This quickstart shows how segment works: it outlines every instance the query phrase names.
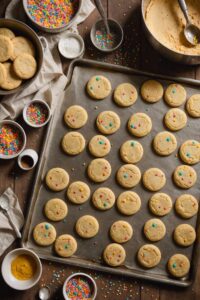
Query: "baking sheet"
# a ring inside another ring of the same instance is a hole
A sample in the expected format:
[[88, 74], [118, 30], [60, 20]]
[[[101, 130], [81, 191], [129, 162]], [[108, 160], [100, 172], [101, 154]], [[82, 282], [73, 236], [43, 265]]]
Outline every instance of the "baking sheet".
[[[85, 90], [86, 82], [94, 75], [105, 75], [111, 82], [113, 89], [122, 82], [129, 82], [134, 84], [138, 91], [143, 82], [153, 75], [134, 71], [127, 68], [84, 60], [76, 60], [70, 67], [68, 75], [69, 83], [62, 100], [58, 99], [58, 106], [47, 137], [47, 142], [42, 156], [29, 211], [22, 242], [23, 246], [34, 250], [40, 257], [51, 260], [124, 275], [183, 286], [188, 286], [192, 281], [195, 267], [191, 268], [190, 274], [180, 280], [170, 277], [166, 270], [166, 264], [169, 257], [176, 253], [185, 254], [196, 266], [198, 239], [194, 246], [184, 248], [177, 246], [174, 242], [172, 236], [173, 231], [178, 224], [186, 223], [197, 226], [197, 216], [187, 220], [182, 219], [176, 215], [174, 209], [168, 215], [161, 218], [165, 224], [167, 232], [164, 239], [154, 244], [160, 248], [162, 255], [161, 262], [157, 267], [147, 270], [140, 267], [136, 260], [136, 253], [143, 244], [150, 243], [143, 234], [143, 226], [146, 220], [155, 217], [148, 209], [148, 201], [153, 193], [146, 190], [141, 183], [132, 189], [140, 195], [142, 202], [142, 206], [139, 212], [132, 216], [124, 216], [117, 211], [116, 207], [103, 212], [95, 209], [90, 201], [80, 205], [73, 205], [66, 198], [66, 190], [56, 193], [48, 190], [43, 182], [46, 172], [52, 167], [61, 167], [67, 170], [70, 176], [70, 182], [81, 180], [85, 182], [90, 186], [91, 192], [102, 186], [110, 187], [114, 192], [116, 197], [125, 190], [116, 183], [115, 176], [117, 170], [123, 163], [120, 158], [119, 153], [120, 145], [128, 139], [136, 139], [142, 143], [144, 150], [144, 157], [137, 165], [142, 172], [151, 167], [161, 168], [166, 173], [167, 184], [161, 191], [170, 195], [174, 202], [179, 195], [188, 192], [198, 198], [200, 193], [198, 182], [192, 189], [185, 191], [175, 186], [171, 177], [175, 168], [182, 163], [176, 155], [177, 151], [168, 157], [162, 157], [155, 154], [151, 147], [152, 139], [157, 133], [166, 129], [163, 123], [163, 116], [169, 108], [162, 100], [154, 104], [145, 103], [140, 96], [135, 104], [128, 108], [120, 108], [112, 101], [112, 94], [103, 101], [96, 101], [89, 98]], [[121, 121], [121, 126], [117, 133], [108, 136], [112, 145], [112, 150], [106, 158], [112, 165], [112, 176], [104, 183], [93, 183], [86, 175], [87, 166], [93, 158], [87, 149], [77, 156], [72, 157], [65, 154], [60, 147], [61, 140], [66, 132], [71, 131], [63, 122], [63, 115], [66, 108], [73, 104], [82, 105], [87, 110], [89, 117], [87, 124], [79, 130], [84, 136], [87, 142], [95, 135], [99, 133], [95, 125], [96, 116], [103, 110], [112, 110], [119, 114]], [[54, 253], [53, 246], [41, 248], [35, 244], [32, 237], [32, 231], [37, 222], [48, 221], [43, 212], [44, 203], [54, 197], [66, 199], [69, 211], [65, 220], [60, 222], [51, 222], [55, 227], [58, 235], [66, 233], [72, 234], [77, 239], [78, 249], [75, 256], [65, 259], [59, 257]], [[125, 265], [117, 268], [108, 267], [102, 260], [102, 252], [106, 245], [112, 241], [109, 236], [109, 229], [113, 222], [120, 219], [128, 221], [133, 226], [134, 236], [130, 241], [123, 245], [127, 254]], [[129, 134], [126, 128], [129, 117], [136, 112], [145, 112], [152, 118], [153, 128], [150, 134], [142, 138], [135, 138]], [[74, 230], [75, 223], [78, 218], [86, 214], [91, 214], [98, 219], [100, 226], [99, 234], [91, 239], [86, 240], [79, 237]], [[199, 139], [199, 120], [188, 117], [188, 125], [182, 130], [175, 133], [178, 143], [178, 148], [186, 139]], [[188, 96], [198, 92], [198, 82], [181, 79], [187, 91]], [[163, 76], [152, 77], [159, 78], [165, 89], [172, 80], [165, 80]], [[199, 165], [194, 166], [199, 178], [200, 174]]]

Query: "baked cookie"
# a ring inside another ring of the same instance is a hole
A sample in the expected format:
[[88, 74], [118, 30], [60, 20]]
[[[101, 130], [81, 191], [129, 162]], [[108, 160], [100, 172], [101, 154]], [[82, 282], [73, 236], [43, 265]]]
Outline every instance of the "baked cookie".
[[157, 168], [151, 168], [147, 170], [146, 170], [143, 175], [143, 183], [146, 188], [151, 191], [157, 191], [163, 188], [166, 183], [166, 179], [165, 175], [163, 171]]
[[154, 242], [158, 241], [164, 238], [164, 237], [166, 233], [166, 228], [164, 223], [159, 219], [154, 218], [156, 219], [151, 219], [146, 222], [144, 226], [144, 233], [147, 239]]
[[103, 187], [96, 189], [94, 193], [93, 192], [92, 201], [93, 203], [96, 208], [102, 210], [107, 210], [111, 208], [115, 203], [115, 195], [112, 190], [106, 187]]
[[0, 87], [2, 83], [3, 84], [6, 80], [6, 71], [5, 67], [1, 62], [0, 65]]
[[117, 180], [119, 184], [123, 187], [127, 188], [131, 188], [135, 186], [139, 183], [141, 178], [141, 174], [140, 169], [136, 166], [132, 164], [125, 164], [118, 169], [117, 174]]
[[54, 221], [58, 221], [62, 220], [67, 216], [68, 210], [67, 204], [62, 200], [57, 198], [53, 198], [53, 199], [48, 200], [45, 205], [44, 210], [46, 216], [49, 220]]
[[141, 204], [141, 200], [138, 194], [132, 191], [125, 191], [127, 192], [123, 192], [118, 196], [117, 201], [117, 207], [120, 212], [125, 215], [132, 215], [136, 213], [140, 210]]
[[37, 63], [35, 59], [32, 55], [25, 53], [24, 53], [17, 56], [13, 63], [13, 68], [17, 76], [22, 79], [28, 79], [32, 78], [35, 74], [37, 70]]
[[35, 49], [31, 41], [26, 38], [21, 36], [18, 36], [12, 39], [13, 48], [13, 52], [11, 56], [12, 61], [13, 60], [18, 56], [25, 53], [32, 55], [34, 58], [35, 56]]
[[176, 212], [183, 218], [190, 218], [197, 214], [199, 205], [197, 199], [193, 196], [189, 194], [184, 194], [180, 196], [176, 199], [175, 206]]
[[150, 118], [147, 114], [143, 113], [134, 113], [130, 118], [128, 122], [128, 128], [129, 132], [135, 136], [140, 137], [146, 136], [151, 130], [152, 128], [152, 122]]
[[7, 36], [0, 35], [0, 46], [1, 44], [0, 53], [0, 62], [5, 62], [10, 59], [13, 53], [13, 45], [10, 39], [11, 38], [5, 37]]
[[111, 167], [110, 163], [106, 160], [102, 158], [98, 158], [91, 161], [88, 167], [87, 171], [89, 178], [95, 182], [102, 182], [106, 180], [110, 177], [111, 173]]
[[7, 28], [0, 28], [0, 35], [2, 35], [12, 40], [15, 36], [15, 34], [13, 33], [14, 32]]
[[87, 84], [86, 90], [90, 97], [97, 100], [101, 100], [107, 97], [110, 93], [112, 88], [111, 85], [110, 81], [105, 77], [100, 75], [96, 75], [92, 77], [91, 77]]
[[65, 112], [64, 116], [64, 120], [65, 122], [70, 128], [77, 129], [82, 127], [87, 123], [88, 117], [87, 111], [81, 106], [77, 105], [73, 105], [69, 107], [68, 107]]
[[181, 224], [177, 226], [174, 231], [174, 239], [177, 244], [181, 246], [185, 246], [185, 247], [189, 246], [193, 244], [196, 238], [196, 234], [195, 230], [191, 225], [187, 224]]
[[187, 117], [186, 113], [182, 110], [178, 108], [173, 108], [169, 110], [168, 111], [165, 115], [164, 120], [165, 124], [169, 130], [176, 131], [180, 130], [186, 126], [187, 122]]
[[167, 156], [174, 152], [176, 150], [177, 146], [177, 141], [175, 135], [167, 131], [165, 131], [158, 133], [154, 138], [153, 143], [154, 151], [155, 149], [156, 153], [162, 156]]
[[109, 265], [113, 267], [119, 266], [123, 264], [124, 260], [125, 262], [126, 254], [125, 249], [120, 244], [114, 243], [112, 243], [108, 245], [107, 246], [104, 250], [103, 255], [104, 261]]
[[197, 177], [196, 171], [191, 167], [186, 165], [179, 165], [175, 170], [173, 176], [175, 184], [179, 187], [184, 189], [188, 189], [190, 188], [196, 183]]
[[122, 220], [120, 220], [113, 223], [110, 229], [110, 235], [113, 241], [117, 242], [118, 243], [124, 243], [128, 241], [132, 238], [133, 234], [133, 229], [131, 225], [127, 222]]
[[134, 85], [133, 85], [129, 83], [123, 83], [119, 85], [118, 85], [115, 90], [114, 93], [114, 99], [115, 103], [119, 105], [119, 106], [126, 107], [130, 106], [136, 102], [138, 95], [137, 91]]
[[146, 268], [150, 268], [154, 267], [159, 264], [159, 263], [161, 259], [161, 253], [158, 247], [154, 245], [150, 244], [145, 244], [147, 245], [143, 245], [139, 250], [137, 256], [137, 258], [140, 264], [141, 265]]
[[106, 134], [112, 134], [116, 132], [120, 127], [121, 122], [119, 117], [115, 112], [111, 111], [102, 111], [98, 116], [96, 122], [98, 128], [101, 133]]
[[6, 71], [6, 78], [2, 84], [1, 83], [1, 88], [5, 89], [6, 90], [11, 90], [16, 88], [20, 86], [22, 82], [22, 81], [15, 73], [13, 69], [13, 65], [11, 63], [7, 62], [5, 63], [3, 63], [3, 65]]
[[200, 94], [194, 94], [196, 95], [192, 95], [188, 100], [186, 104], [187, 111], [189, 115], [193, 117], [198, 118], [200, 117]]
[[34, 227], [33, 234], [34, 241], [39, 245], [42, 246], [47, 246], [52, 245], [56, 238], [56, 230], [52, 224], [45, 222], [43, 222], [38, 224]]
[[164, 216], [168, 214], [171, 211], [172, 207], [172, 200], [170, 196], [164, 193], [156, 193], [150, 198], [149, 203], [149, 207], [151, 212], [157, 216]]
[[175, 277], [181, 278], [188, 274], [190, 267], [190, 262], [188, 258], [185, 255], [181, 254], [176, 254], [172, 256], [171, 256], [169, 260], [167, 265], [169, 273]]
[[111, 149], [111, 145], [109, 139], [102, 135], [96, 135], [90, 140], [89, 145], [89, 150], [92, 155], [96, 157], [103, 157], [107, 155], [109, 153]]
[[61, 143], [63, 151], [68, 154], [71, 155], [77, 155], [81, 153], [85, 148], [86, 143], [85, 140], [85, 139], [82, 134], [78, 132], [73, 131], [64, 135], [64, 136]]
[[89, 186], [85, 183], [81, 181], [77, 181], [72, 183], [71, 183], [68, 188], [67, 192], [67, 196], [70, 201], [76, 204], [80, 204], [84, 203], [89, 199], [90, 195], [90, 190]]
[[77, 234], [83, 238], [91, 238], [95, 236], [98, 233], [99, 229], [99, 224], [96, 218], [92, 216], [88, 215], [83, 215], [85, 216], [80, 217], [77, 221], [75, 226]]
[[142, 159], [144, 151], [142, 145], [138, 142], [133, 140], [129, 140], [125, 142], [124, 142], [120, 148], [120, 155], [122, 160], [127, 163], [133, 163], [133, 164], [138, 162]]
[[68, 186], [69, 182], [69, 176], [67, 172], [64, 169], [60, 168], [53, 168], [49, 170], [46, 176], [46, 185], [53, 191], [60, 191], [64, 189]]
[[198, 141], [192, 140], [187, 140], [181, 145], [179, 153], [182, 160], [184, 162], [191, 165], [194, 164], [198, 163], [200, 160], [200, 144]]
[[164, 91], [162, 86], [161, 83], [155, 80], [148, 80], [142, 84], [141, 91], [141, 95], [144, 100], [150, 103], [154, 103], [159, 101], [163, 96]]
[[172, 107], [177, 107], [183, 104], [186, 100], [186, 96], [187, 96], [185, 88], [182, 85], [175, 83], [171, 84], [170, 84], [167, 88], [164, 95], [164, 98], [167, 104]]
[[76, 252], [77, 248], [77, 243], [74, 237], [68, 234], [63, 234], [56, 239], [55, 244], [55, 251], [59, 256], [64, 257], [69, 257], [73, 255]]

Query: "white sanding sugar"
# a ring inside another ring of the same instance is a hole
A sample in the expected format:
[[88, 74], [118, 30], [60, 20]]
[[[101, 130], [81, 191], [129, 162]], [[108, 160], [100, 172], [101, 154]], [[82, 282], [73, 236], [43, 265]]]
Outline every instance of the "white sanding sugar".
[[82, 46], [79, 40], [76, 38], [72, 36], [69, 37], [60, 41], [59, 46], [59, 48], [61, 52], [61, 54], [69, 58], [74, 58], [80, 55], [82, 48]]

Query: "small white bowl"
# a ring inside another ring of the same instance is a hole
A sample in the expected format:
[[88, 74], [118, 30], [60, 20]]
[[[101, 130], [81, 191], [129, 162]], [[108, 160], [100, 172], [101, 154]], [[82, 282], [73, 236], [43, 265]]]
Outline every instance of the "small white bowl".
[[[66, 34], [64, 38], [60, 39], [59, 43], [58, 44], [58, 49], [61, 55], [66, 58], [69, 59], [74, 59], [80, 57], [83, 53], [85, 49], [84, 41], [81, 36], [75, 33], [72, 33], [70, 32]], [[74, 48], [73, 50], [73, 46], [77, 46], [78, 50]], [[70, 44], [71, 42], [71, 46]]]
[[[26, 123], [27, 124], [32, 127], [35, 128], [39, 128], [45, 126], [49, 121], [51, 117], [51, 111], [49, 106], [45, 101], [37, 99], [36, 99], [32, 101], [26, 105], [25, 106], [23, 110], [23, 118]], [[44, 106], [47, 110], [47, 114], [48, 114], [47, 118], [45, 122], [41, 124], [34, 124], [29, 122], [27, 118], [27, 114], [26, 114], [28, 107], [32, 104], [34, 104], [37, 103]]]
[[66, 280], [63, 285], [63, 296], [65, 300], [71, 300], [71, 298], [68, 298], [67, 294], [66, 293], [65, 288], [67, 284], [72, 278], [77, 277], [83, 277], [83, 278], [85, 277], [87, 281], [91, 284], [91, 287], [93, 292], [91, 297], [90, 300], [95, 300], [97, 295], [97, 287], [96, 283], [93, 278], [89, 275], [85, 273], [75, 273], [71, 275], [66, 279]]
[[[4, 259], [2, 263], [1, 270], [4, 281], [12, 288], [18, 290], [25, 290], [29, 289], [37, 284], [42, 274], [42, 265], [39, 258], [33, 251], [24, 248], [20, 248], [12, 251], [7, 254]], [[14, 277], [11, 271], [11, 264], [14, 259], [18, 256], [23, 254], [31, 256], [35, 260], [37, 267], [35, 274], [32, 279], [26, 280], [19, 280]]]

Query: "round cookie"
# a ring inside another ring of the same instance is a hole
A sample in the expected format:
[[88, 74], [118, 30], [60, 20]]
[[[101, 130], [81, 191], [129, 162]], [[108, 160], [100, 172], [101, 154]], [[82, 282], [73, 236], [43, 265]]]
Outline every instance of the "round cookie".
[[119, 106], [126, 107], [130, 106], [136, 102], [138, 95], [136, 88], [132, 84], [128, 83], [123, 83], [119, 85], [118, 85], [114, 92], [114, 99], [115, 103], [119, 105]]
[[185, 246], [185, 247], [189, 246], [193, 244], [196, 238], [196, 234], [195, 230], [191, 225], [187, 224], [181, 224], [177, 226], [174, 231], [174, 239], [177, 244], [181, 246]]
[[199, 118], [200, 116], [200, 94], [194, 94], [196, 95], [192, 95], [188, 100], [186, 104], [187, 111], [189, 115], [195, 118]]
[[110, 177], [111, 173], [111, 167], [110, 163], [106, 160], [102, 158], [98, 158], [91, 161], [89, 165], [87, 170], [89, 178], [95, 182], [102, 182], [106, 180]]
[[179, 153], [182, 160], [184, 162], [191, 165], [194, 164], [198, 163], [200, 160], [200, 143], [194, 140], [187, 140], [181, 145]]
[[141, 91], [141, 95], [144, 100], [150, 103], [154, 103], [159, 101], [163, 96], [164, 91], [162, 86], [161, 83], [155, 80], [148, 80], [142, 84]]
[[32, 55], [25, 53], [24, 53], [17, 56], [13, 63], [13, 68], [17, 76], [22, 79], [28, 79], [32, 78], [35, 74], [37, 70], [37, 63], [35, 59]]
[[164, 216], [168, 214], [171, 211], [172, 207], [172, 200], [170, 196], [164, 193], [156, 193], [150, 198], [149, 203], [149, 207], [152, 213], [158, 216]]
[[47, 246], [52, 245], [56, 238], [56, 230], [52, 224], [45, 222], [43, 222], [38, 224], [34, 227], [33, 234], [34, 241], [39, 245], [42, 246]]
[[20, 86], [22, 82], [22, 81], [15, 73], [13, 69], [13, 65], [10, 63], [7, 62], [3, 64], [3, 65], [6, 71], [6, 77], [5, 81], [1, 84], [1, 88], [5, 89], [6, 90], [11, 90], [16, 88]]
[[107, 97], [110, 93], [112, 88], [111, 89], [111, 84], [109, 80], [105, 77], [100, 75], [96, 75], [92, 77], [91, 77], [87, 84], [86, 90], [90, 97], [97, 100], [101, 100]]
[[15, 36], [15, 34], [13, 33], [14, 32], [7, 28], [0, 28], [0, 35], [2, 35], [12, 40]]
[[125, 215], [132, 215], [136, 213], [140, 210], [141, 204], [141, 200], [138, 194], [132, 191], [125, 191], [127, 192], [123, 192], [118, 196], [117, 201], [117, 207], [120, 212]]
[[129, 132], [135, 136], [140, 137], [146, 136], [151, 130], [152, 128], [152, 122], [150, 118], [147, 114], [143, 113], [134, 113], [130, 118], [128, 122], [128, 128]]
[[86, 144], [85, 139], [81, 133], [73, 131], [66, 134], [64, 136], [61, 143], [63, 151], [68, 154], [71, 155], [77, 155], [81, 153], [84, 149]]
[[127, 188], [131, 188], [135, 186], [139, 183], [141, 178], [141, 174], [140, 169], [136, 166], [132, 164], [127, 164], [120, 167], [117, 172], [117, 180], [119, 184], [123, 187]]
[[46, 185], [53, 191], [60, 191], [64, 189], [68, 186], [69, 180], [69, 176], [67, 172], [64, 169], [60, 168], [53, 168], [49, 170], [46, 176]]
[[151, 168], [147, 170], [146, 170], [143, 175], [143, 183], [146, 188], [151, 191], [157, 191], [163, 188], [166, 182], [166, 178], [164, 172], [161, 170], [157, 168]]
[[77, 243], [74, 237], [68, 234], [63, 234], [56, 239], [55, 244], [55, 251], [59, 256], [64, 257], [69, 257], [73, 255], [76, 252], [77, 248]]
[[181, 254], [176, 254], [172, 256], [171, 256], [169, 260], [167, 265], [169, 273], [175, 277], [181, 278], [188, 274], [190, 267], [190, 262], [188, 258], [185, 255]]
[[87, 111], [82, 107], [78, 105], [73, 105], [69, 107], [68, 107], [65, 112], [64, 116], [64, 120], [65, 122], [70, 128], [77, 129], [82, 127], [87, 123], [88, 117]]
[[176, 150], [177, 146], [177, 141], [175, 135], [172, 134], [172, 133], [165, 131], [158, 133], [154, 138], [153, 143], [154, 151], [155, 149], [156, 153], [162, 156], [167, 156], [169, 155]]
[[0, 53], [0, 62], [4, 62], [10, 59], [13, 53], [13, 45], [10, 39], [11, 38], [5, 37], [7, 36], [0, 35], [0, 46], [1, 44]]
[[117, 242], [118, 243], [124, 243], [128, 241], [132, 238], [133, 234], [133, 229], [131, 225], [127, 222], [122, 220], [120, 220], [113, 223], [110, 229], [110, 235], [113, 241]]
[[154, 242], [158, 241], [164, 238], [164, 237], [166, 233], [166, 228], [163, 222], [159, 219], [154, 218], [156, 219], [151, 219], [146, 222], [144, 226], [144, 233], [147, 239]]
[[115, 112], [111, 111], [104, 111], [100, 113], [97, 118], [96, 121], [97, 126], [100, 132], [104, 134], [112, 134], [116, 132], [120, 127], [121, 122], [119, 117]]
[[182, 85], [175, 83], [171, 84], [170, 84], [167, 88], [164, 95], [164, 98], [167, 104], [172, 107], [177, 107], [183, 104], [186, 100], [186, 96], [187, 96], [185, 88]]
[[125, 142], [124, 142], [120, 148], [120, 155], [122, 160], [127, 163], [133, 163], [133, 164], [138, 162], [142, 159], [144, 151], [142, 145], [138, 142], [133, 140], [129, 140]]
[[80, 217], [77, 221], [75, 226], [77, 234], [83, 238], [91, 238], [95, 236], [98, 233], [99, 229], [99, 224], [96, 218], [92, 216], [88, 215], [83, 215], [85, 216]]
[[168, 128], [169, 129], [173, 131], [177, 131], [180, 130], [186, 126], [187, 122], [187, 117], [186, 113], [182, 110], [178, 108], [173, 108], [169, 110], [168, 111], [165, 115], [164, 120], [165, 124]]
[[188, 219], [186, 218], [190, 218], [197, 214], [198, 210], [198, 203], [197, 199], [193, 196], [189, 194], [184, 194], [180, 196], [176, 199], [175, 206], [176, 212], [182, 217]]
[[111, 149], [111, 145], [109, 139], [102, 135], [96, 135], [90, 140], [89, 145], [89, 150], [92, 155], [96, 157], [103, 157], [107, 155], [109, 153]]
[[112, 243], [108, 245], [107, 246], [104, 250], [103, 255], [104, 261], [109, 265], [113, 267], [119, 266], [123, 264], [124, 260], [125, 262], [126, 254], [125, 249], [120, 244], [114, 243]]
[[102, 188], [99, 188], [93, 193], [92, 200], [93, 203], [96, 208], [102, 210], [107, 210], [111, 208], [115, 203], [115, 195], [111, 189], [104, 187], [100, 187]]
[[54, 221], [58, 221], [63, 220], [66, 216], [68, 212], [68, 208], [66, 203], [62, 200], [57, 198], [53, 198], [53, 199], [48, 200], [45, 205], [44, 210], [46, 216], [49, 220]]
[[3, 64], [1, 62], [0, 65], [0, 87], [2, 83], [3, 84], [5, 82], [6, 78], [6, 70]]
[[12, 52], [11, 59], [13, 60], [18, 56], [25, 53], [32, 55], [34, 58], [35, 56], [35, 50], [33, 45], [31, 41], [26, 38], [21, 36], [18, 36], [12, 39], [13, 49], [13, 54]]
[[173, 176], [175, 184], [179, 187], [184, 189], [188, 189], [190, 188], [196, 183], [197, 177], [196, 171], [191, 167], [186, 165], [179, 165], [175, 170]]
[[71, 183], [68, 188], [67, 192], [67, 196], [70, 201], [76, 204], [80, 204], [84, 203], [89, 199], [90, 195], [90, 190], [89, 186], [85, 183], [81, 181], [77, 181], [72, 183]]
[[158, 247], [154, 245], [150, 244], [145, 244], [147, 245], [143, 245], [139, 250], [137, 254], [137, 258], [140, 264], [141, 265], [146, 268], [150, 268], [154, 267], [159, 264], [159, 263], [161, 259], [161, 253]]

